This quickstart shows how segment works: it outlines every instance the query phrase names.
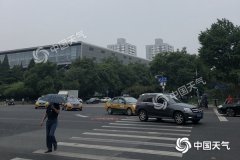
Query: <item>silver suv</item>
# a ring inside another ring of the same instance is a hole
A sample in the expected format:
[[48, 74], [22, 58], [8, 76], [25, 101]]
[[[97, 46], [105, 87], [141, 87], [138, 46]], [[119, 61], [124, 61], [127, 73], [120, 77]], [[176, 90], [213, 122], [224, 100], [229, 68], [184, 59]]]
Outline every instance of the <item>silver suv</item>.
[[170, 94], [156, 93], [147, 93], [140, 95], [136, 105], [136, 112], [139, 117], [140, 121], [147, 121], [149, 117], [157, 118], [159, 119], [167, 117], [168, 118], [173, 118], [177, 124], [183, 124], [187, 121], [191, 121], [194, 123], [198, 123], [203, 117], [203, 111], [197, 108], [196, 106], [184, 103], [180, 101], [174, 96]]

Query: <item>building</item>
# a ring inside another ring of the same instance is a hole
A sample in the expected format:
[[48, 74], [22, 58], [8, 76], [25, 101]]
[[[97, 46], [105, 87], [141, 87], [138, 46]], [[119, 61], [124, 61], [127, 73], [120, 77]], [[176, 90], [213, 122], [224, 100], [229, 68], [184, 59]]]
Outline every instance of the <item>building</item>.
[[136, 46], [128, 43], [126, 43], [126, 39], [122, 38], [118, 38], [117, 40], [117, 44], [107, 45], [107, 48], [111, 49], [111, 50], [120, 52], [125, 54], [134, 55], [132, 56], [137, 56], [137, 50]]
[[156, 54], [164, 52], [172, 52], [174, 51], [174, 47], [166, 43], [165, 42], [164, 44], [162, 39], [155, 39], [155, 44], [153, 45], [146, 45], [146, 58], [149, 60], [153, 60], [153, 58], [154, 58]]
[[76, 42], [69, 45], [65, 45], [63, 46], [59, 45], [59, 47], [54, 47], [57, 45], [50, 45], [39, 47], [26, 48], [0, 52], [0, 57], [1, 63], [7, 54], [8, 58], [10, 67], [12, 67], [15, 65], [22, 65], [25, 69], [29, 64], [32, 59], [36, 60], [41, 61], [47, 60], [54, 63], [57, 63], [57, 65], [63, 65], [70, 64], [75, 60], [79, 58], [81, 59], [85, 58], [92, 59], [96, 62], [100, 62], [104, 59], [110, 58], [111, 57], [115, 57], [121, 62], [124, 64], [135, 63], [139, 63], [148, 64], [149, 60], [130, 55], [128, 55], [115, 51], [83, 42]]

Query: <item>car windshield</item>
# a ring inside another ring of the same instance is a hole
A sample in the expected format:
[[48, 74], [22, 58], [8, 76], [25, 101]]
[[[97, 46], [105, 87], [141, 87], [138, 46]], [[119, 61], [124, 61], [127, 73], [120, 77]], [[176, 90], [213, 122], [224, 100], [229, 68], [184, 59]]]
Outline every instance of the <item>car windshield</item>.
[[126, 97], [123, 99], [125, 99], [127, 103], [136, 103], [137, 101], [138, 100], [132, 97]]
[[45, 97], [42, 97], [38, 98], [38, 100], [45, 101], [47, 99]]
[[79, 103], [79, 100], [76, 98], [69, 98], [66, 100], [70, 103]]

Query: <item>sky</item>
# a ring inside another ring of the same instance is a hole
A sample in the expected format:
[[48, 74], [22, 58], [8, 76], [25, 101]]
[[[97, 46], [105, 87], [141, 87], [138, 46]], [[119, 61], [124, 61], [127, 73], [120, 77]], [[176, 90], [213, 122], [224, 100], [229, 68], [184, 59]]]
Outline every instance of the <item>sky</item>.
[[175, 51], [178, 48], [187, 47], [187, 51], [191, 54], [197, 53], [200, 46], [198, 39], [200, 33], [208, 28], [219, 19], [226, 18], [236, 25], [240, 25], [240, 0], [38, 0], [0, 0], [0, 51], [32, 47], [36, 47], [44, 45], [55, 44], [76, 33], [81, 31], [88, 37], [84, 39], [79, 37], [79, 40], [103, 47], [116, 43], [117, 38], [125, 38], [129, 44], [133, 44], [137, 46], [137, 56], [146, 58], [146, 52], [145, 45], [154, 44], [154, 38], [162, 38], [164, 42], [174, 46]]

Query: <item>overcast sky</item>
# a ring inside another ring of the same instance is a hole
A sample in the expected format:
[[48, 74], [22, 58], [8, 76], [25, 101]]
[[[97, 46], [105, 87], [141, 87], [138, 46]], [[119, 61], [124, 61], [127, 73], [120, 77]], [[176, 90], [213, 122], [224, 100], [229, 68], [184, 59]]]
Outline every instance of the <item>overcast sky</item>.
[[56, 43], [67, 37], [75, 34], [76, 32], [83, 31], [87, 38], [85, 39], [78, 39], [89, 43], [104, 47], [108, 44], [116, 43], [116, 39], [120, 37], [125, 38], [128, 42], [137, 46], [137, 53], [139, 57], [146, 58], [145, 45], [153, 44], [155, 38], [162, 38], [167, 43], [173, 45], [175, 50], [186, 45], [188, 53], [197, 53], [200, 46], [198, 40], [198, 34], [207, 28], [218, 19], [226, 18], [236, 25], [240, 25], [240, 0], [38, 0], [0, 0], [0, 51], [31, 47], [52, 44]]

